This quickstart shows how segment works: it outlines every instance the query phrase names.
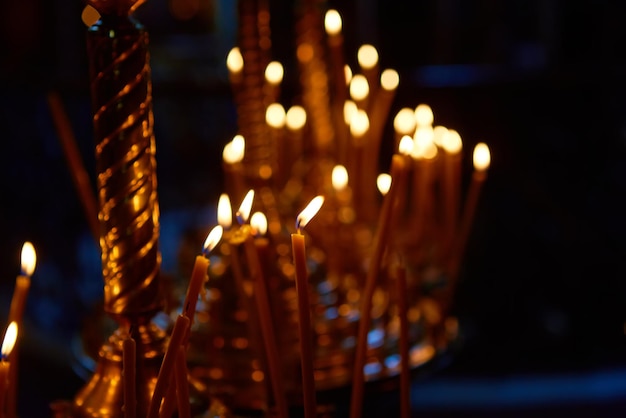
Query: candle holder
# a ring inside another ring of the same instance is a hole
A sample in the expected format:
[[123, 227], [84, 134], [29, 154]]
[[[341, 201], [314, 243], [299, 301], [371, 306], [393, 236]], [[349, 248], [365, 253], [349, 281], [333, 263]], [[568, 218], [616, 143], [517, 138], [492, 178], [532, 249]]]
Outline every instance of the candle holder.
[[99, 238], [104, 282], [104, 311], [118, 323], [119, 327], [100, 348], [95, 371], [87, 383], [76, 395], [72, 404], [72, 415], [76, 417], [118, 417], [123, 415], [122, 368], [122, 337], [130, 334], [137, 343], [136, 409], [139, 416], [145, 416], [164, 353], [167, 340], [165, 332], [152, 322], [153, 316], [164, 308], [160, 285], [159, 216], [156, 183], [155, 140], [153, 130], [151, 79], [148, 49], [149, 41], [147, 31], [130, 15], [143, 1], [126, 1], [94, 0], [87, 2], [100, 13], [100, 19], [88, 29], [87, 37], [95, 145], [100, 234]]

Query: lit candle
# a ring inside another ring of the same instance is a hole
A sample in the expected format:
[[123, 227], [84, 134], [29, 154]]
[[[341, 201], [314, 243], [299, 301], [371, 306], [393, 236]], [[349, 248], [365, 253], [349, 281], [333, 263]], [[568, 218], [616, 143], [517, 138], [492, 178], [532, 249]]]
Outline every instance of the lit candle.
[[357, 61], [361, 69], [364, 76], [367, 80], [372, 97], [375, 95], [378, 88], [379, 71], [378, 66], [379, 57], [378, 52], [374, 46], [370, 44], [362, 44], [357, 51]]
[[316, 407], [313, 360], [312, 327], [311, 329], [308, 277], [306, 262], [305, 240], [300, 228], [304, 228], [321, 207], [324, 201], [324, 196], [318, 196], [313, 199], [297, 217], [296, 222], [296, 233], [291, 234], [292, 248], [295, 268], [296, 280], [296, 288], [298, 303], [299, 327], [300, 344], [304, 407], [304, 418], [312, 418], [317, 416]]
[[432, 109], [429, 105], [425, 104], [420, 104], [414, 109], [414, 114], [417, 126], [418, 127], [431, 127], [434, 120], [434, 117]]
[[176, 359], [175, 376], [174, 375], [176, 389], [178, 413], [177, 418], [191, 418], [189, 388], [188, 373], [186, 353], [185, 347], [181, 345], [178, 348], [176, 355]]
[[17, 339], [18, 327], [16, 322], [12, 321], [7, 328], [0, 351], [0, 417], [5, 417], [5, 406], [4, 404], [8, 388], [11, 383], [10, 378], [10, 362], [9, 358], [13, 349]]
[[229, 78], [232, 86], [236, 88], [242, 83], [243, 79], [243, 72], [244, 60], [239, 47], [232, 47], [227, 56], [226, 63], [229, 74]]
[[364, 383], [364, 371], [367, 349], [367, 337], [371, 322], [372, 297], [376, 287], [376, 280], [379, 274], [383, 254], [385, 250], [394, 214], [394, 203], [399, 191], [398, 184], [403, 184], [407, 169], [404, 157], [395, 153], [392, 158], [391, 173], [392, 182], [389, 190], [384, 198], [382, 208], [379, 215], [378, 227], [374, 241], [374, 246], [369, 265], [362, 294], [358, 333], [355, 348], [355, 357], [352, 386], [350, 416], [352, 418], [361, 418]]
[[412, 153], [414, 170], [413, 187], [414, 192], [412, 206], [412, 210], [415, 214], [412, 218], [413, 224], [410, 228], [415, 243], [422, 241], [427, 232], [427, 228], [433, 226], [429, 218], [432, 214], [433, 194], [433, 163], [438, 154], [437, 147], [433, 141], [432, 129], [421, 127], [416, 130], [414, 138], [414, 144]]
[[350, 97], [356, 104], [358, 108], [367, 111], [368, 102], [368, 98], [370, 93], [370, 86], [365, 76], [361, 74], [355, 74], [352, 78], [349, 84], [349, 89]]
[[462, 140], [458, 132], [452, 129], [448, 130], [446, 129], [445, 133], [441, 135], [441, 146], [444, 150], [443, 157], [443, 207], [444, 229], [444, 248], [445, 256], [449, 256], [450, 247], [456, 231], [459, 213], [459, 203], [461, 179]]
[[239, 134], [234, 136], [232, 140], [225, 145], [223, 152], [223, 166], [226, 182], [226, 189], [229, 195], [236, 199], [241, 199], [244, 191], [244, 168], [242, 163], [245, 153], [245, 138]]
[[[22, 319], [31, 282], [31, 277], [34, 272], [36, 264], [36, 253], [33, 245], [29, 242], [24, 242], [21, 253], [21, 273], [17, 276], [14, 290], [11, 302], [8, 321], [10, 322], [15, 321], [18, 327], [22, 329]], [[11, 362], [7, 400], [7, 408], [8, 416], [12, 417], [16, 416], [17, 400], [18, 371], [19, 358], [18, 360], [18, 348], [12, 351], [10, 360]]]
[[130, 332], [123, 341], [123, 356], [122, 360], [123, 388], [123, 409], [125, 418], [136, 418], [136, 341], [131, 337]]
[[[254, 293], [259, 322], [261, 329], [262, 341], [264, 345], [271, 386], [279, 417], [288, 417], [288, 407], [286, 401], [278, 351], [268, 292], [267, 283], [259, 258], [253, 234], [249, 232], [244, 243], [247, 259], [249, 264], [254, 285]], [[262, 213], [258, 212], [253, 215], [250, 221], [252, 231], [259, 233], [267, 229], [267, 219]]]
[[265, 81], [264, 89], [265, 97], [265, 103], [269, 104], [275, 102], [279, 99], [280, 93], [280, 85], [283, 79], [284, 74], [284, 70], [283, 66], [280, 62], [276, 61], [272, 61], [268, 63], [265, 69], [264, 75]]
[[276, 165], [274, 169], [277, 173], [273, 178], [278, 189], [282, 189], [286, 182], [289, 178], [291, 165], [294, 161], [290, 161], [289, 151], [286, 142], [286, 133], [285, 129], [286, 119], [286, 113], [284, 107], [279, 103], [272, 103], [266, 108], [265, 119], [267, 124], [270, 128], [272, 139], [272, 146], [276, 159]]
[[450, 276], [451, 283], [456, 281], [461, 260], [465, 251], [465, 247], [469, 236], [482, 186], [487, 177], [487, 171], [490, 165], [491, 158], [488, 146], [484, 143], [479, 143], [474, 147], [473, 159], [474, 170], [463, 212], [451, 259]]
[[371, 138], [376, 151], [374, 162], [378, 165], [378, 154], [380, 145], [382, 140], [384, 127], [388, 117], [389, 111], [399, 85], [399, 76], [396, 70], [390, 69], [385, 69], [380, 76], [380, 89], [377, 90], [375, 96], [370, 104], [369, 109], [371, 124]]
[[416, 128], [416, 123], [414, 111], [413, 109], [406, 107], [400, 109], [396, 114], [393, 121], [394, 131], [394, 149], [396, 149], [399, 145], [401, 138], [406, 135], [412, 136], [415, 132]]
[[169, 340], [168, 346], [164, 355], [148, 410], [147, 418], [158, 418], [161, 403], [170, 385], [170, 381], [175, 365], [178, 351], [186, 335], [190, 324], [190, 320], [187, 316], [179, 315], [176, 321]]
[[409, 355], [408, 326], [408, 303], [407, 299], [408, 291], [406, 277], [406, 269], [403, 265], [399, 265], [396, 270], [397, 294], [398, 300], [399, 334], [399, 351], [401, 364], [400, 373], [400, 418], [409, 418], [410, 414], [410, 378]]
[[307, 120], [306, 110], [302, 106], [294, 105], [287, 110], [285, 123], [290, 135], [288, 154], [291, 162], [295, 162], [302, 158], [304, 150], [304, 130]]

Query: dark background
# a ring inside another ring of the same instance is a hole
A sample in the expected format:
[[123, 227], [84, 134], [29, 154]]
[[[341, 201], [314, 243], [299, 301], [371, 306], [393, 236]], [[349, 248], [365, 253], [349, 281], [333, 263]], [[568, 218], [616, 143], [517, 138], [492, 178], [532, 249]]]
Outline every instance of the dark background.
[[[415, 384], [414, 403], [418, 416], [622, 416], [626, 411], [626, 384], [624, 255], [626, 246], [626, 97], [624, 93], [626, 28], [623, 24], [626, 4], [616, 1], [482, 1], [438, 0], [406, 2], [365, 0], [327, 3], [343, 13], [346, 59], [354, 63], [359, 44], [371, 43], [378, 48], [382, 68], [396, 68], [402, 79], [392, 110], [427, 102], [434, 110], [435, 122], [458, 130], [466, 142], [465, 149], [482, 140], [490, 144], [492, 161], [469, 246], [455, 307], [465, 336], [462, 346], [442, 369]], [[80, 1], [5, 0], [0, 5], [0, 196], [0, 319], [7, 314], [23, 241], [32, 241], [39, 257], [26, 307], [19, 410], [22, 417], [48, 416], [48, 402], [71, 398], [84, 382], [73, 345], [103, 296], [99, 257], [52, 122], [46, 98], [52, 90], [61, 96], [87, 170], [94, 168], [84, 27], [79, 18], [83, 7]], [[236, 133], [236, 116], [229, 89], [224, 57], [236, 40], [236, 4], [223, 0], [182, 0], [176, 3], [150, 0], [136, 14], [150, 32], [162, 231], [163, 271], [180, 278], [178, 251], [187, 231], [213, 222], [213, 211], [223, 183], [220, 164], [223, 145]], [[271, 0], [273, 56], [289, 65], [293, 61], [293, 7], [289, 1]], [[183, 12], [173, 13], [170, 4], [177, 4]], [[287, 73], [286, 88], [295, 81]]]

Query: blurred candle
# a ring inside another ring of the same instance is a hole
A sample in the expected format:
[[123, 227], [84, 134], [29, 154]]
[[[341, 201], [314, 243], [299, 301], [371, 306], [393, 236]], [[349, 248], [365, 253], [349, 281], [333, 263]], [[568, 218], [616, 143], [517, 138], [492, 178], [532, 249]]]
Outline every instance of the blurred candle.
[[320, 209], [324, 201], [324, 196], [316, 196], [296, 218], [296, 233], [291, 234], [292, 250], [294, 260], [296, 279], [296, 288], [298, 304], [300, 346], [304, 405], [304, 418], [313, 418], [317, 416], [313, 361], [313, 354], [312, 331], [310, 313], [308, 275], [306, 261], [305, 239], [300, 230], [305, 227]]
[[432, 109], [429, 105], [425, 104], [419, 104], [414, 111], [414, 115], [416, 122], [417, 126], [420, 127], [432, 126], [433, 120], [434, 122], [434, 117]]
[[178, 413], [177, 418], [191, 418], [190, 404], [189, 387], [186, 351], [185, 347], [181, 345], [178, 348], [176, 355], [175, 379]]
[[17, 340], [18, 326], [16, 322], [12, 321], [7, 328], [0, 351], [0, 416], [4, 417], [5, 406], [4, 404], [8, 389], [12, 383], [10, 379], [10, 362], [9, 358]]
[[266, 108], [265, 119], [267, 124], [270, 128], [273, 148], [276, 159], [276, 165], [272, 168], [277, 172], [274, 178], [278, 189], [282, 189], [289, 178], [291, 166], [294, 162], [290, 160], [289, 150], [287, 146], [286, 129], [285, 131], [286, 119], [286, 113], [284, 107], [279, 103], [272, 103]]
[[371, 44], [362, 44], [357, 51], [357, 61], [361, 69], [362, 73], [367, 80], [371, 96], [375, 96], [378, 89], [379, 77], [379, 70], [378, 66], [379, 56], [377, 49]]
[[245, 138], [239, 134], [234, 136], [232, 140], [226, 144], [223, 150], [223, 167], [225, 176], [226, 184], [225, 186], [227, 193], [235, 199], [240, 199], [243, 197], [244, 189], [244, 168], [242, 164], [245, 153]]
[[123, 353], [122, 363], [123, 389], [123, 409], [125, 418], [137, 418], [136, 415], [136, 341], [131, 337], [130, 332], [123, 341], [122, 351]]
[[416, 122], [414, 111], [413, 109], [405, 107], [400, 109], [396, 114], [393, 121], [394, 133], [394, 149], [398, 149], [397, 148], [401, 139], [404, 135], [408, 135], [413, 136], [417, 127]]
[[268, 63], [265, 69], [264, 75], [265, 81], [264, 89], [265, 97], [265, 103], [270, 104], [276, 102], [280, 97], [280, 85], [283, 79], [284, 75], [284, 70], [283, 66], [280, 62], [276, 61], [272, 61]]
[[356, 74], [351, 78], [349, 85], [349, 89], [350, 97], [356, 104], [358, 108], [367, 111], [369, 92], [370, 94], [370, 88], [369, 83], [365, 76], [361, 74]]
[[409, 352], [408, 329], [408, 303], [407, 299], [408, 291], [406, 277], [406, 267], [402, 264], [396, 268], [396, 279], [398, 303], [398, 314], [400, 327], [399, 336], [399, 351], [401, 364], [400, 369], [400, 418], [410, 418], [410, 375]]
[[305, 134], [304, 130], [307, 119], [307, 115], [305, 110], [302, 106], [294, 105], [287, 110], [286, 117], [286, 126], [289, 132], [289, 148], [287, 152], [291, 161], [295, 162], [301, 159], [304, 152], [304, 140]]
[[456, 233], [459, 213], [459, 206], [461, 179], [461, 169], [462, 141], [460, 136], [457, 131], [450, 129], [441, 135], [441, 146], [444, 150], [443, 157], [443, 208], [444, 230], [444, 251], [448, 257], [453, 238]]

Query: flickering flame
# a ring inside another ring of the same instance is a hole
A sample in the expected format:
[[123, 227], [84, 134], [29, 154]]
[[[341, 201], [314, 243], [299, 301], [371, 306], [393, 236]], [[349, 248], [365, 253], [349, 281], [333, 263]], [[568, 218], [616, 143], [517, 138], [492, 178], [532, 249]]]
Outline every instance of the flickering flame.
[[328, 35], [333, 36], [340, 34], [342, 27], [342, 19], [338, 11], [333, 9], [330, 9], [326, 12], [324, 22], [325, 30]]
[[280, 62], [276, 61], [272, 61], [266, 66], [265, 73], [265, 78], [269, 83], [273, 85], [277, 85], [281, 83], [283, 79], [284, 74], [284, 70], [283, 66]]
[[355, 102], [350, 100], [346, 100], [344, 103], [343, 114], [344, 112], [344, 120], [347, 125], [350, 125], [352, 118], [356, 113], [358, 110], [358, 108]]
[[401, 139], [399, 143], [398, 150], [399, 153], [405, 155], [411, 155], [413, 151], [414, 146], [414, 142], [412, 137], [408, 135], [404, 135]]
[[357, 52], [357, 59], [359, 64], [361, 68], [368, 69], [374, 68], [378, 63], [378, 53], [375, 47], [369, 44], [365, 44], [360, 46]]
[[243, 68], [244, 63], [239, 47], [233, 47], [228, 54], [226, 62], [228, 70], [232, 73], [239, 73]]
[[3, 358], [7, 358], [10, 354], [16, 342], [18, 331], [18, 327], [16, 322], [12, 321], [9, 325], [6, 331], [1, 348], [0, 353]]
[[474, 147], [473, 158], [473, 162], [475, 170], [480, 171], [485, 171], [489, 168], [490, 162], [490, 152], [488, 146], [484, 143], [479, 143]]
[[274, 128], [284, 128], [286, 119], [286, 114], [283, 106], [279, 103], [272, 103], [266, 108], [265, 118], [268, 125]]
[[377, 187], [379, 191], [383, 196], [387, 194], [390, 189], [391, 185], [392, 179], [391, 175], [386, 173], [382, 173], [378, 175], [377, 180]]
[[219, 226], [220, 225], [225, 229], [229, 229], [232, 225], [232, 209], [229, 197], [226, 193], [222, 193], [218, 201], [217, 216]]
[[364, 135], [369, 129], [369, 120], [366, 110], [358, 109], [352, 117], [350, 121], [350, 130], [351, 134], [355, 137], [360, 137]]
[[387, 69], [382, 72], [380, 79], [381, 86], [384, 90], [391, 91], [395, 90], [399, 84], [399, 76], [396, 70], [391, 69]]
[[460, 135], [456, 130], [451, 129], [446, 131], [448, 132], [443, 136], [441, 144], [442, 148], [449, 154], [455, 154], [459, 153], [462, 149], [462, 141]]
[[36, 263], [36, 253], [34, 247], [32, 243], [27, 241], [23, 245], [21, 253], [21, 269], [22, 273], [26, 276], [32, 276], [35, 269]]
[[307, 118], [305, 109], [301, 106], [297, 105], [293, 105], [295, 106], [290, 107], [286, 114], [286, 124], [287, 128], [293, 131], [299, 130], [305, 125]]
[[239, 207], [236, 214], [239, 223], [241, 224], [245, 223], [248, 219], [250, 215], [251, 210], [254, 198], [254, 190], [250, 189], [247, 193]]
[[416, 128], [416, 121], [413, 109], [407, 108], [406, 107], [400, 109], [396, 115], [393, 122], [395, 132], [400, 135], [409, 134], [407, 135], [412, 135]]
[[93, 25], [99, 20], [101, 16], [99, 12], [94, 7], [90, 5], [86, 5], [83, 10], [81, 16], [81, 18], [84, 24], [88, 27], [92, 26]]
[[236, 135], [230, 142], [225, 145], [223, 152], [223, 159], [226, 163], [233, 164], [241, 162], [243, 160], [245, 153], [245, 138], [241, 135]]
[[255, 231], [255, 235], [263, 236], [267, 232], [268, 224], [266, 216], [261, 212], [256, 212], [251, 215], [250, 224], [254, 231]]
[[418, 141], [417, 138], [414, 142], [414, 147], [411, 156], [416, 159], [425, 159], [429, 160], [435, 158], [438, 152], [437, 147], [432, 140], [428, 141]]
[[207, 255], [215, 248], [221, 239], [223, 234], [223, 228], [221, 225], [217, 225], [211, 230], [206, 239], [203, 246], [203, 254]]
[[434, 118], [432, 110], [430, 106], [426, 104], [419, 104], [414, 111], [415, 119], [418, 126], [427, 126], [432, 125]]
[[332, 185], [334, 190], [339, 191], [343, 190], [347, 186], [349, 178], [347, 170], [343, 165], [335, 165], [332, 171], [331, 177]]
[[448, 129], [445, 127], [440, 125], [436, 125], [438, 126], [433, 127], [433, 140], [436, 145], [442, 147], [445, 136], [448, 134]]
[[349, 85], [352, 79], [353, 75], [353, 73], [350, 66], [346, 64], [345, 66], [344, 64], [344, 75], [345, 77], [346, 85]]
[[324, 201], [324, 196], [319, 195], [312, 199], [308, 205], [300, 212], [296, 219], [296, 228], [299, 232], [300, 229], [305, 227], [313, 217], [317, 214], [321, 207]]
[[361, 74], [355, 74], [350, 81], [349, 88], [350, 96], [353, 100], [358, 101], [366, 99], [369, 93], [369, 85], [367, 80], [365, 76]]

